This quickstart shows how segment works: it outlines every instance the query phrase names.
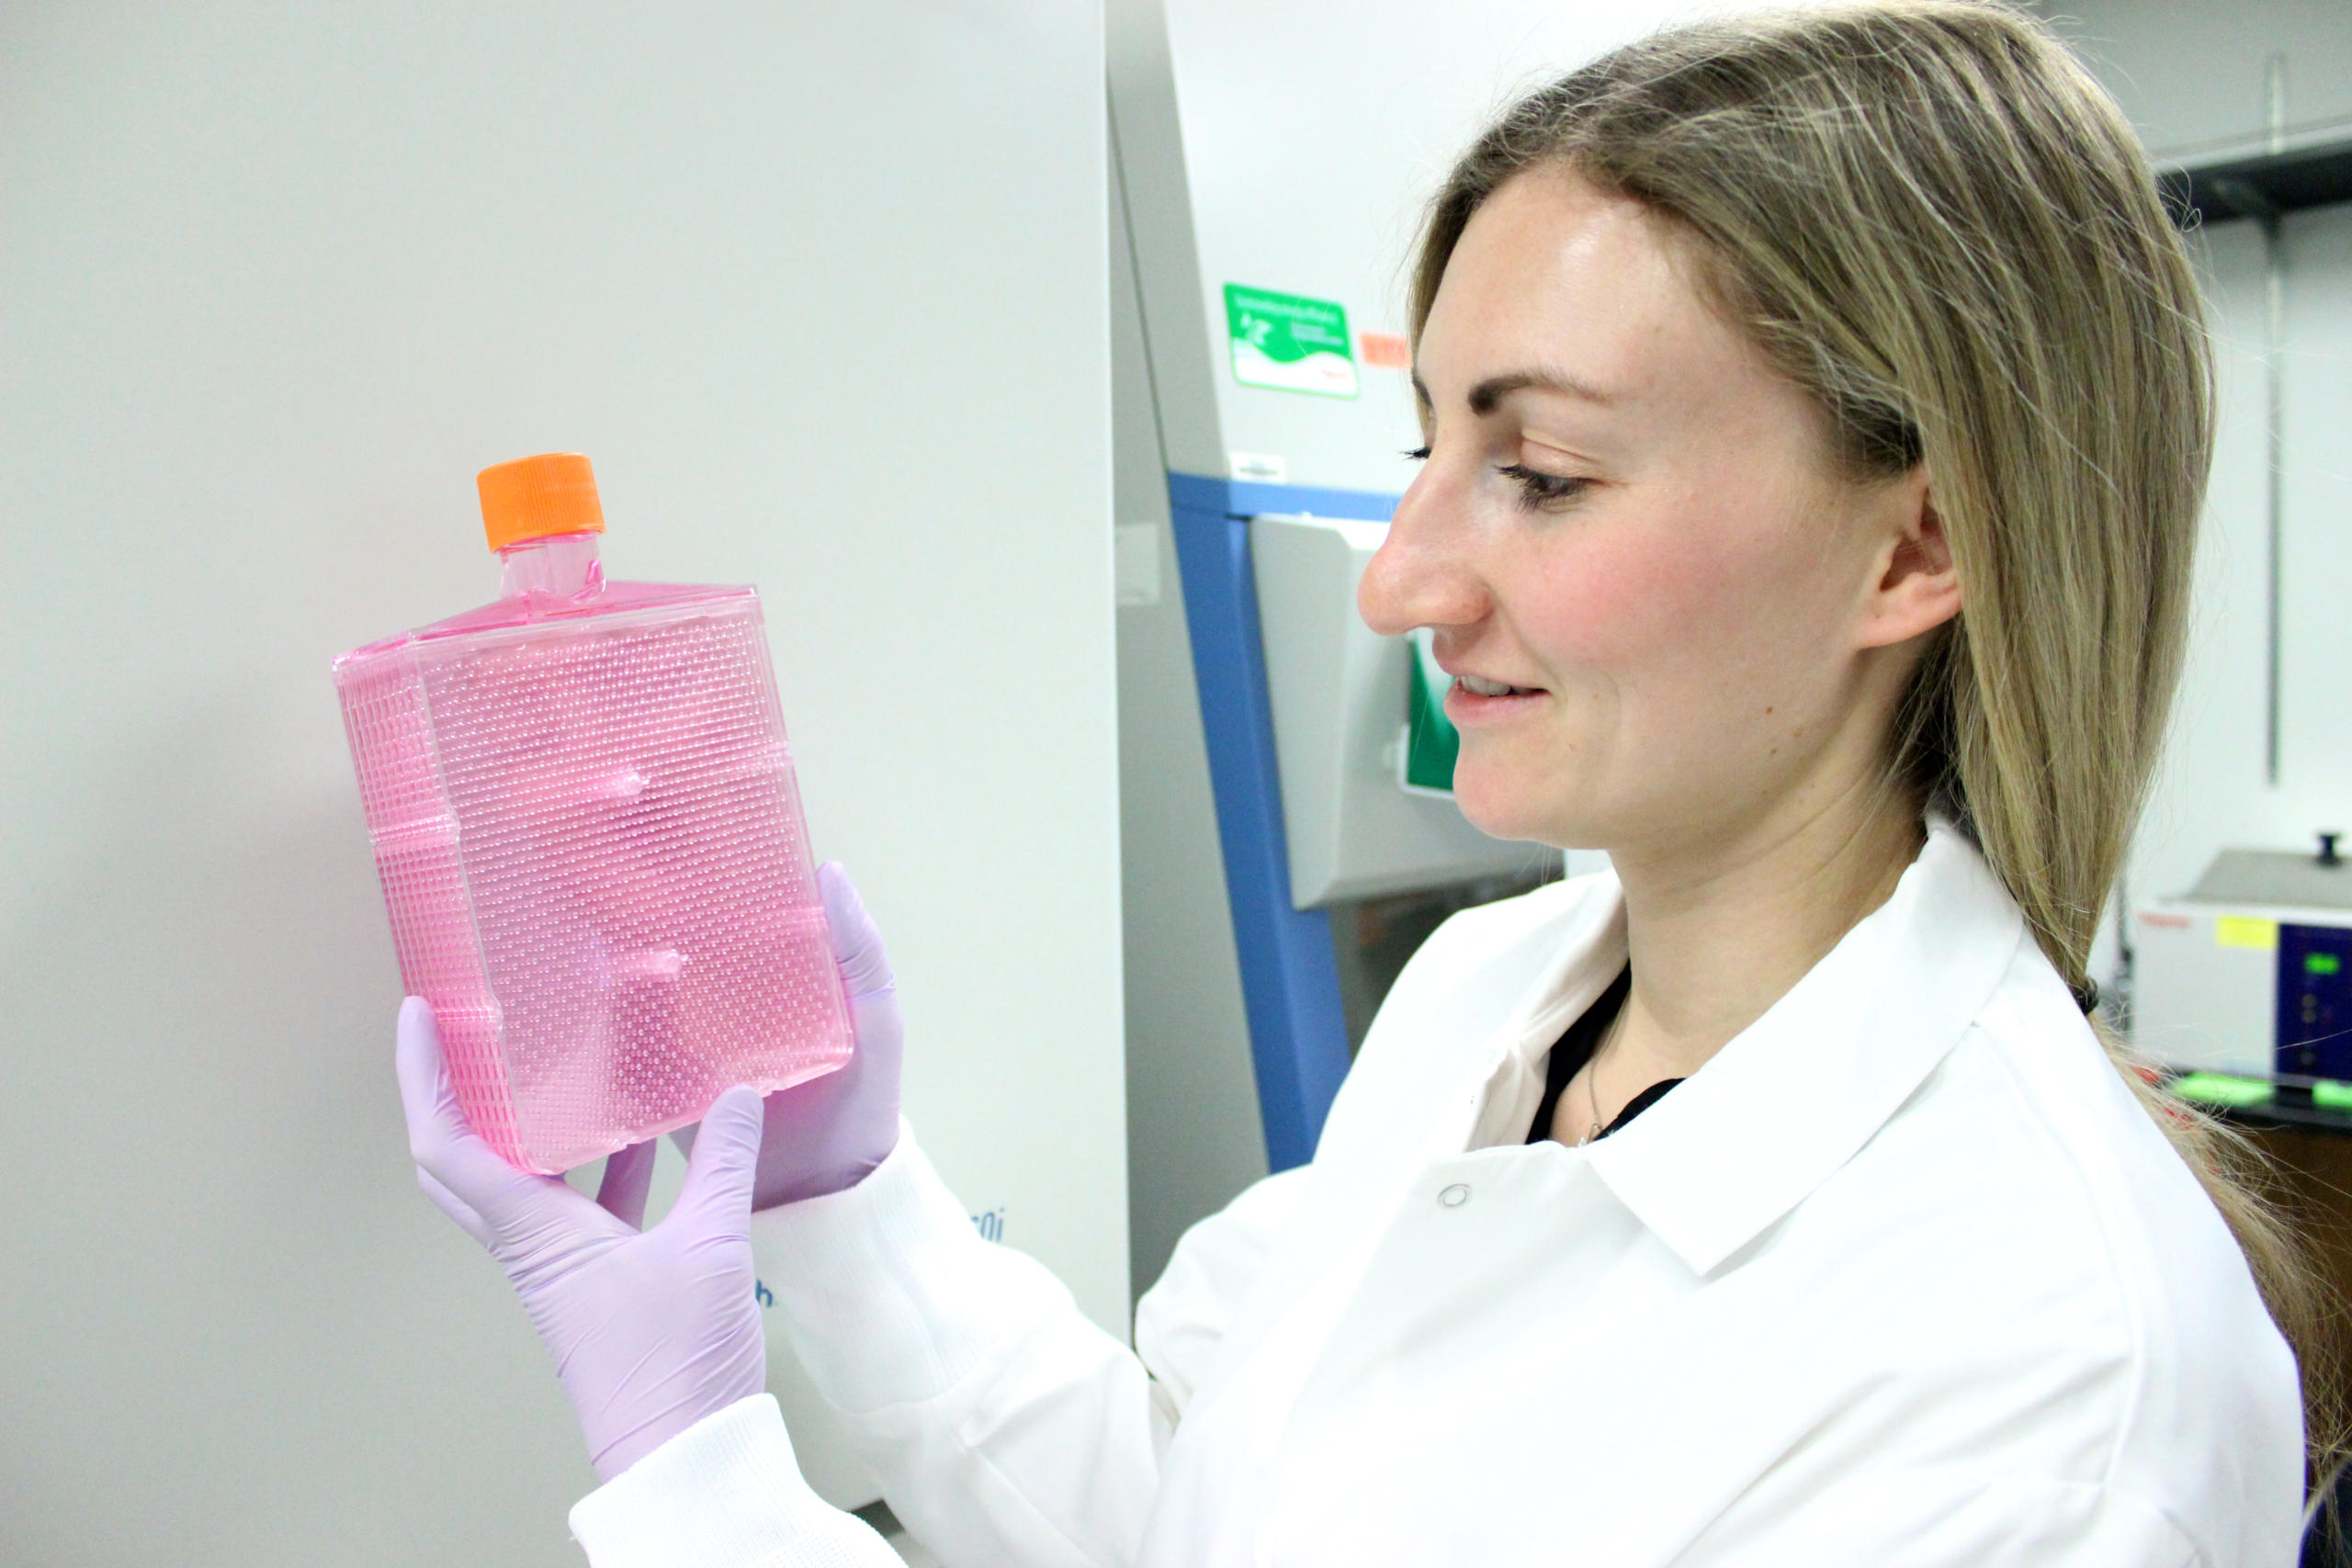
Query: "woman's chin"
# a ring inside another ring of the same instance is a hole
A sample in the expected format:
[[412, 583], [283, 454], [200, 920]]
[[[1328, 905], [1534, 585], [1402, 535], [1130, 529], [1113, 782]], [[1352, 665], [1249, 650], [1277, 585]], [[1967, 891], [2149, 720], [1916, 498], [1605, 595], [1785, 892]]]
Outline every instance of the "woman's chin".
[[1537, 792], [1514, 780], [1492, 778], [1482, 771], [1465, 770], [1458, 765], [1453, 782], [1455, 801], [1466, 820], [1488, 837], [1510, 841], [1553, 841], [1557, 802], [1544, 802]]

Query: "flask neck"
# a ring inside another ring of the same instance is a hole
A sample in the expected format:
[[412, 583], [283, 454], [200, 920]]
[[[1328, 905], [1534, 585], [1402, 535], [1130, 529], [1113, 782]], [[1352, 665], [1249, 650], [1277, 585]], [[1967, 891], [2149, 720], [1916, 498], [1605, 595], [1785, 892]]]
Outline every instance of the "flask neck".
[[604, 579], [600, 558], [600, 534], [586, 532], [543, 536], [519, 541], [498, 551], [502, 564], [501, 598], [551, 598], [572, 600], [592, 597], [603, 592]]

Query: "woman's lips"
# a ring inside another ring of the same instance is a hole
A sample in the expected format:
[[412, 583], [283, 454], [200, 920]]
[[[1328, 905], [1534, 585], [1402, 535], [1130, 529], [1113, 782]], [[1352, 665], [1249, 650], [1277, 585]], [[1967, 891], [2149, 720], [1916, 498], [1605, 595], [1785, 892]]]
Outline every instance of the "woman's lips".
[[1459, 728], [1507, 722], [1544, 701], [1548, 694], [1539, 688], [1511, 688], [1504, 694], [1486, 694], [1472, 691], [1458, 676], [1447, 691], [1442, 704], [1448, 718]]

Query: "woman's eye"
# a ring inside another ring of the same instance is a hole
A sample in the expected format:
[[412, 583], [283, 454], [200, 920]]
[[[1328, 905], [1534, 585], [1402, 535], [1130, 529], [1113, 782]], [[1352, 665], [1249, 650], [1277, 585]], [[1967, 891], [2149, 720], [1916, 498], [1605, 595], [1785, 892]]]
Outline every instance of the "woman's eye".
[[1408, 459], [1417, 462], [1426, 462], [1431, 455], [1431, 448], [1426, 445], [1405, 451], [1400, 455]]
[[1591, 481], [1586, 479], [1546, 473], [1520, 463], [1498, 465], [1498, 471], [1520, 485], [1525, 503], [1538, 507], [1555, 505], [1577, 499], [1589, 487]]

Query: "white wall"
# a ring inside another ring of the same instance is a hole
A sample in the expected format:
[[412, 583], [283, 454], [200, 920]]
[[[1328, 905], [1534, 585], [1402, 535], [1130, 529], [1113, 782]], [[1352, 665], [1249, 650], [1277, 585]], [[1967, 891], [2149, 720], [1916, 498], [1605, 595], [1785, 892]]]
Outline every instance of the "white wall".
[[2268, 60], [2275, 54], [2285, 56], [2287, 127], [2291, 139], [2352, 121], [2352, 6], [2340, 0], [2030, 0], [2030, 4], [2077, 47], [2157, 156], [2224, 156], [2261, 152], [2269, 130]]
[[[2352, 515], [2352, 462], [2342, 434], [2352, 425], [2352, 207], [2333, 206], [2289, 215], [2282, 224], [2280, 258], [2285, 305], [2280, 356], [2284, 409], [2279, 560], [2279, 758], [2275, 784], [2266, 763], [2271, 545], [2267, 510], [2266, 257], [2260, 227], [2248, 220], [2214, 224], [2192, 237], [2215, 333], [2221, 402], [2215, 457], [2200, 537], [2189, 653], [2172, 732], [2127, 875], [2134, 901], [2184, 893], [2222, 847], [2310, 849], [2319, 829], [2352, 830], [2352, 711], [2345, 678], [2352, 664], [2352, 552], [2346, 548], [2346, 520]], [[2336, 0], [2254, 0], [2224, 6], [2196, 0], [2082, 0], [2041, 6], [2109, 86], [2159, 160], [2260, 151], [2268, 112], [2266, 64], [2274, 54], [2286, 61], [2286, 127], [2296, 142], [2352, 135], [2352, 6]]]
[[[551, 1371], [494, 1269], [413, 1190], [389, 1066], [397, 977], [326, 666], [337, 650], [487, 599], [495, 582], [470, 491], [479, 466], [548, 447], [588, 451], [602, 476], [616, 575], [761, 586], [817, 847], [851, 866], [891, 942], [910, 1019], [909, 1108], [949, 1179], [1119, 1331], [1127, 1314], [1100, 15], [1083, 0], [797, 2], [789, 5], [8, 6], [0, 9], [0, 1561], [32, 1565], [576, 1562], [560, 1515], [593, 1480]], [[810, 1461], [841, 1494], [859, 1484], [817, 1436]]]

